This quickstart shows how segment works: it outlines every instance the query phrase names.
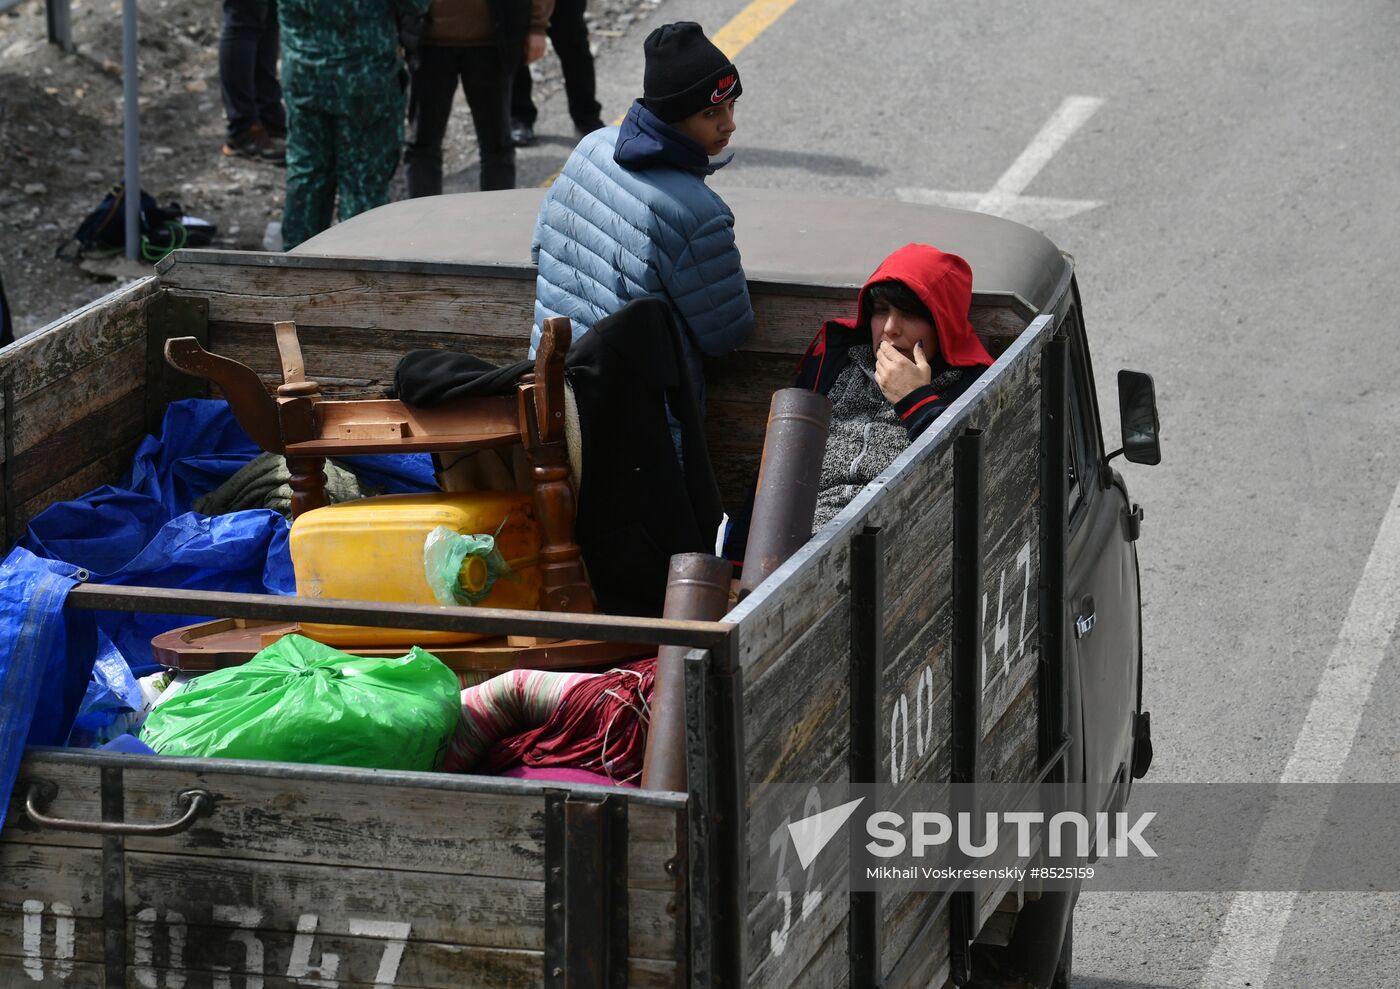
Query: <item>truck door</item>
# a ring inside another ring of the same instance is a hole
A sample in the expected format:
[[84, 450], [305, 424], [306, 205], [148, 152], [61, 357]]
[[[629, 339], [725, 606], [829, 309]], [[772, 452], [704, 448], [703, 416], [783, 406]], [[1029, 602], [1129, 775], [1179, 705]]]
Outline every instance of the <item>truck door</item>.
[[[1076, 297], [1068, 310], [1063, 326], [1069, 336], [1070, 352], [1069, 531], [1067, 545], [1066, 600], [1067, 659], [1072, 719], [1077, 717], [1085, 783], [1102, 784], [1097, 805], [1086, 811], [1104, 810], [1116, 784], [1125, 784], [1132, 753], [1132, 730], [1139, 659], [1139, 597], [1134, 545], [1128, 538], [1126, 494], [1104, 467], [1104, 451], [1087, 345]], [[1112, 797], [1121, 802], [1126, 792]]]

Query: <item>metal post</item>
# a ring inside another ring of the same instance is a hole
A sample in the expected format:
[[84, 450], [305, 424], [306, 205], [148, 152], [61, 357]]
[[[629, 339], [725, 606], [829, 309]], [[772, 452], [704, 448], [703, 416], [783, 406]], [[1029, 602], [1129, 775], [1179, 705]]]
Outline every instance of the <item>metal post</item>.
[[138, 73], [137, 51], [138, 37], [136, 0], [123, 0], [123, 72], [125, 191], [125, 228], [126, 258], [137, 261], [140, 256], [140, 199]]
[[[650, 706], [651, 714], [641, 785], [643, 789], [681, 791], [687, 789], [686, 746], [685, 656], [689, 650], [683, 646], [662, 646], [658, 653], [656, 673]], [[727, 610], [732, 567], [729, 561], [705, 554], [691, 553], [671, 556], [663, 617], [711, 621], [721, 619]]]
[[[880, 708], [879, 689], [885, 665], [882, 606], [884, 599], [884, 539], [880, 528], [867, 526], [850, 541], [851, 582], [850, 670], [848, 692], [850, 707], [850, 747], [848, 765], [850, 782], [875, 784], [879, 769], [878, 726]], [[872, 989], [880, 984], [882, 953], [879, 892], [870, 890], [850, 893], [848, 932], [849, 986], [853, 989]]]
[[[952, 642], [952, 779], [955, 789], [954, 807], [967, 813], [974, 824], [973, 841], [982, 840], [980, 799], [975, 786], [980, 776], [981, 704], [980, 659], [983, 631], [981, 610], [984, 558], [984, 461], [983, 438], [980, 429], [970, 428], [954, 441], [954, 539], [952, 573], [953, 617]], [[950, 917], [950, 963], [954, 984], [966, 985], [971, 977], [971, 945], [977, 933], [978, 905], [982, 889], [974, 880], [954, 892]]]
[[745, 554], [739, 594], [741, 601], [810, 538], [825, 447], [830, 421], [830, 402], [824, 395], [796, 388], [786, 388], [773, 393]]
[[[71, 0], [45, 0], [48, 41], [60, 47], [62, 51], [69, 53], [74, 51], [71, 29]], [[14, 2], [8, 3], [0, 2], [0, 11], [12, 6]]]

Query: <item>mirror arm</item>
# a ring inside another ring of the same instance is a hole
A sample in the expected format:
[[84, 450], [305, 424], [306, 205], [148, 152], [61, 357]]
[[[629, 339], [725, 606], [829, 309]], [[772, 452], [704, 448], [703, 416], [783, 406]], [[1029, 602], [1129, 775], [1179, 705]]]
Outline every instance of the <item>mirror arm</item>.
[[1104, 460], [1105, 466], [1115, 458], [1125, 453], [1125, 448], [1121, 447], [1119, 449], [1107, 455]]

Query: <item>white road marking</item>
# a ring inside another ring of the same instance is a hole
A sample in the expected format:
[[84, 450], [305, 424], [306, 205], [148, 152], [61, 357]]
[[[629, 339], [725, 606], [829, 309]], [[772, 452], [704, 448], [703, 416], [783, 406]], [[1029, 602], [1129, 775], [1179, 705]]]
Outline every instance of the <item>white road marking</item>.
[[[1279, 782], [1284, 784], [1338, 782], [1349, 755], [1377, 675], [1400, 615], [1400, 498], [1400, 486], [1396, 487], [1342, 626]], [[1271, 977], [1279, 947], [1298, 896], [1295, 892], [1238, 892], [1233, 899], [1199, 989], [1264, 989]], [[1266, 825], [1254, 843], [1246, 874], [1259, 870], [1278, 846]], [[1280, 806], [1269, 817], [1287, 817]]]
[[1070, 217], [1101, 205], [1101, 201], [1060, 199], [1026, 196], [1022, 193], [1051, 159], [1103, 104], [1103, 100], [1095, 97], [1071, 96], [1065, 100], [1027, 147], [990, 190], [984, 193], [915, 188], [898, 188], [895, 195], [906, 201], [946, 206], [977, 211], [1010, 218], [1036, 226]]

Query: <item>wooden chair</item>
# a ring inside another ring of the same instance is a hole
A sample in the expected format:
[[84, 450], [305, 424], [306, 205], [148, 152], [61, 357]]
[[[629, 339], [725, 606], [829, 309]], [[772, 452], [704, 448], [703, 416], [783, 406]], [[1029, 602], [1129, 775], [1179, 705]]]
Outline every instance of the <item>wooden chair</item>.
[[591, 614], [593, 605], [574, 531], [576, 509], [565, 442], [564, 360], [571, 342], [571, 324], [565, 316], [545, 321], [533, 373], [524, 376], [513, 394], [459, 399], [430, 408], [413, 408], [395, 399], [324, 400], [318, 383], [307, 378], [294, 322], [274, 323], [283, 380], [272, 395], [254, 371], [238, 361], [205, 351], [194, 337], [171, 338], [165, 345], [166, 362], [184, 373], [210, 380], [220, 387], [237, 421], [263, 450], [284, 455], [291, 476], [292, 516], [327, 504], [324, 469], [327, 456], [460, 451], [521, 445], [530, 464], [536, 512], [542, 535], [540, 555], [544, 610]]

